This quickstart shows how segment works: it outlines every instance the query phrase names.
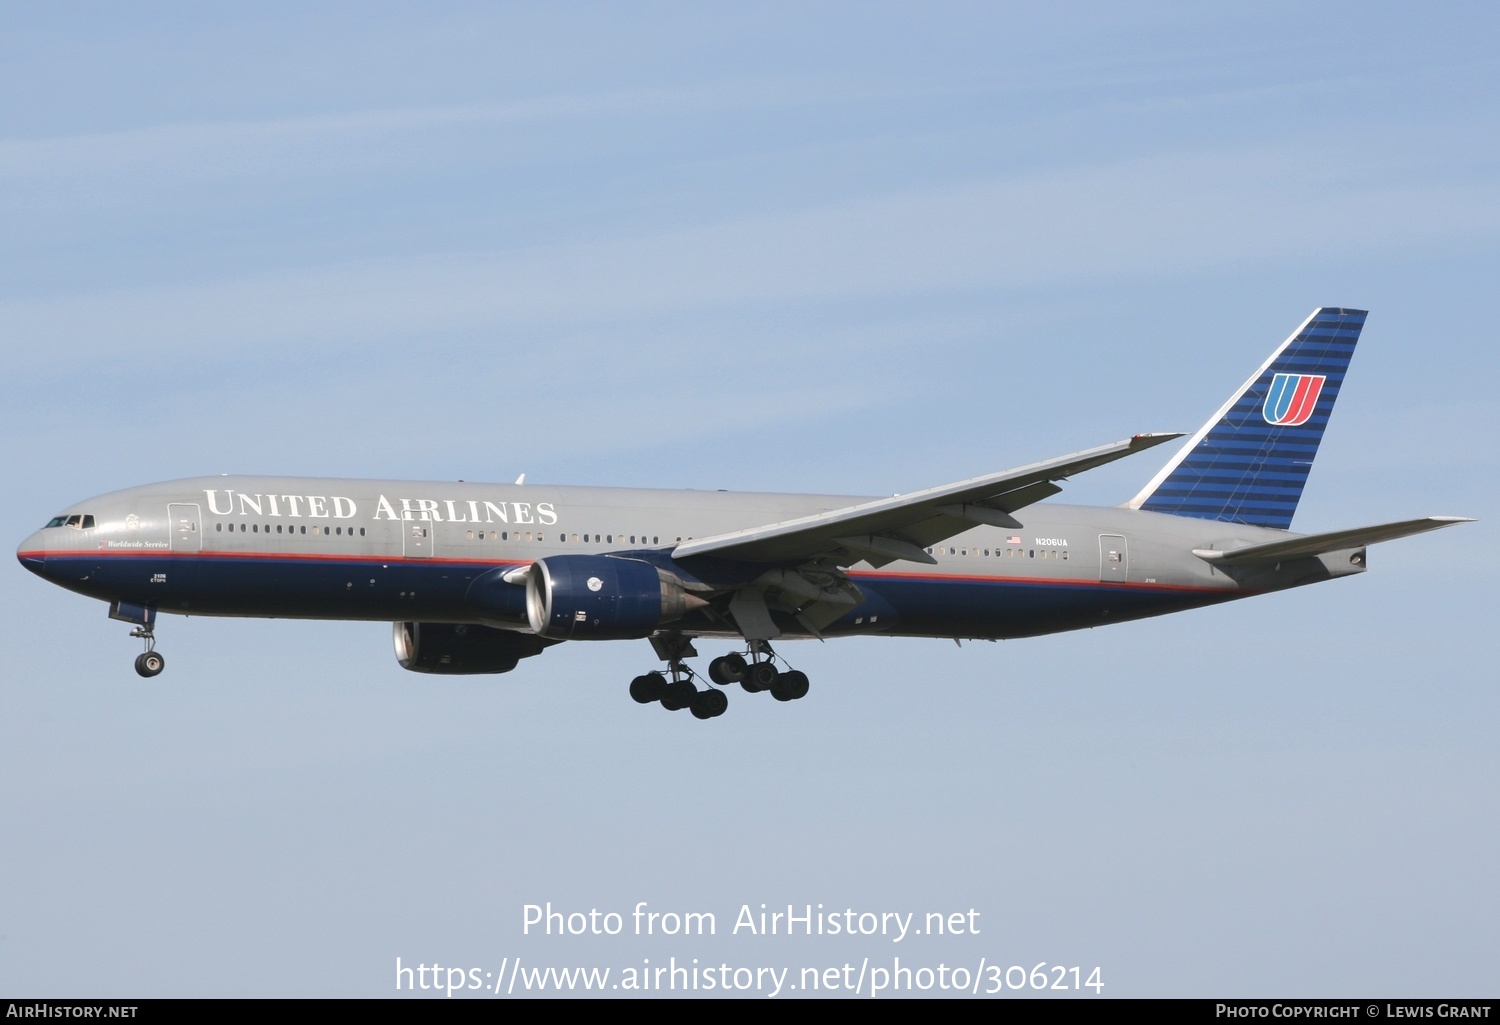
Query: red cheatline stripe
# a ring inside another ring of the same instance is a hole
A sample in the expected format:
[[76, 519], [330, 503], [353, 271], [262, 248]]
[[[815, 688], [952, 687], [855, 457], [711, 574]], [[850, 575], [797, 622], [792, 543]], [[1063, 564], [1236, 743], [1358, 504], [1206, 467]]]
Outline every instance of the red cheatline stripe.
[[[91, 560], [99, 557], [120, 558], [176, 558], [400, 564], [405, 566], [438, 565], [484, 568], [532, 565], [534, 560], [505, 560], [497, 561], [340, 555], [316, 553], [178, 552], [163, 550], [131, 551], [70, 551], [59, 552], [19, 552], [18, 556], [53, 560], [68, 559]], [[1026, 577], [996, 575], [851, 571], [849, 577], [875, 581], [888, 580], [898, 582], [941, 582], [1122, 589], [1203, 593], [1232, 593], [1226, 588], [1190, 585]]]
[[80, 550], [19, 552], [18, 556], [56, 560], [68, 559], [89, 560], [100, 558], [188, 558], [206, 560], [289, 561], [429, 565], [490, 567], [530, 565], [533, 560], [501, 559], [491, 560], [426, 557], [408, 558], [403, 556], [347, 555], [322, 553], [232, 552], [211, 550], [194, 552], [164, 550], [106, 550]]

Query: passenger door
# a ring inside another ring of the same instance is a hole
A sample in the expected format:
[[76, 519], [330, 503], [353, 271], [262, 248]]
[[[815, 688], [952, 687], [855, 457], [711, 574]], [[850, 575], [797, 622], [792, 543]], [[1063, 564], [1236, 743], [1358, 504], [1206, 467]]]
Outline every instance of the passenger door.
[[168, 520], [170, 549], [175, 552], [200, 552], [202, 548], [201, 520], [200, 507], [196, 504], [173, 504], [168, 505]]
[[404, 551], [405, 558], [427, 558], [433, 554], [433, 523], [429, 521], [411, 521], [402, 523]]
[[1128, 580], [1129, 560], [1127, 539], [1123, 535], [1103, 534], [1099, 536], [1100, 561], [1099, 578], [1101, 582], [1122, 583]]

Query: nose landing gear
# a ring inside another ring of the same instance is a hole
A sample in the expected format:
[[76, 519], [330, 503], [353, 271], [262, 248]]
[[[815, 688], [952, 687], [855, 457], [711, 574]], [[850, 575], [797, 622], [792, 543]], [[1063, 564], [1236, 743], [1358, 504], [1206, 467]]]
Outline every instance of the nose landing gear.
[[135, 671], [144, 678], [153, 678], [163, 671], [165, 663], [164, 657], [155, 651], [154, 624], [156, 613], [155, 608], [116, 601], [110, 605], [109, 618], [135, 625], [129, 636], [141, 639], [144, 643], [144, 652], [136, 658], [134, 665]]
[[144, 678], [153, 678], [163, 671], [165, 663], [164, 657], [154, 650], [155, 640], [151, 625], [138, 626], [129, 636], [143, 639], [146, 650], [136, 658], [134, 663], [135, 671]]

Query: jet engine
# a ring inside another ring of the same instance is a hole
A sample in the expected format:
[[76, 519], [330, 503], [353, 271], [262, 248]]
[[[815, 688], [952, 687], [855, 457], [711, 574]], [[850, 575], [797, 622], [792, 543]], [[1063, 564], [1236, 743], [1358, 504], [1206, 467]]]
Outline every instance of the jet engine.
[[477, 625], [436, 623], [398, 622], [394, 624], [394, 644], [396, 656], [401, 667], [411, 671], [438, 674], [475, 674], [508, 672], [516, 667], [520, 659], [540, 653], [549, 644], [536, 636]]
[[477, 577], [470, 586], [465, 599], [467, 607], [480, 621], [500, 626], [524, 629], [527, 625], [526, 592], [517, 576], [526, 574], [526, 567], [500, 566]]
[[688, 593], [677, 577], [646, 562], [632, 559], [581, 555], [548, 557], [533, 564], [527, 578], [526, 603], [530, 628], [539, 636], [556, 640], [603, 640], [647, 638], [661, 625], [679, 620], [690, 610], [707, 604], [703, 599]]

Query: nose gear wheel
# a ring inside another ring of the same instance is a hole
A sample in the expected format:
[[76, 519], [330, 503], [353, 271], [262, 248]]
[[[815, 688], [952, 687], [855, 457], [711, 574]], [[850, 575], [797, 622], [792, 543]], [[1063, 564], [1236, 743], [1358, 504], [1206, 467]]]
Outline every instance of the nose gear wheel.
[[131, 637], [143, 639], [145, 651], [135, 659], [134, 666], [136, 672], [143, 678], [153, 678], [163, 671], [165, 664], [164, 656], [154, 650], [155, 646], [154, 632], [151, 625], [137, 626], [130, 634]]

